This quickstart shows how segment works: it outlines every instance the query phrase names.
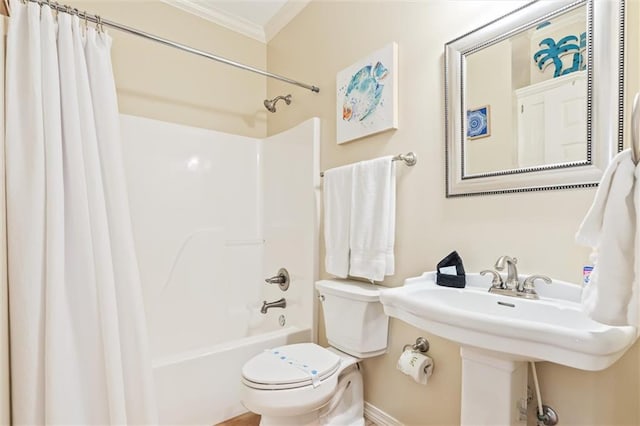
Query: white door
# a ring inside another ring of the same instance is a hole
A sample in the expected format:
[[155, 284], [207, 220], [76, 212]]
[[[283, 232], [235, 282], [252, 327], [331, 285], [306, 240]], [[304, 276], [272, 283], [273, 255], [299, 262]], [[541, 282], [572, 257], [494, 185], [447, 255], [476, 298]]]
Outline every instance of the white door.
[[545, 164], [552, 164], [584, 160], [586, 159], [586, 80], [580, 79], [570, 81], [546, 93], [545, 124], [546, 131], [545, 146]]
[[519, 99], [518, 104], [518, 168], [539, 166], [545, 163], [545, 93], [537, 93]]
[[564, 76], [532, 85], [516, 91], [517, 102], [518, 140], [518, 167], [531, 167], [586, 160], [586, 74], [582, 72]]

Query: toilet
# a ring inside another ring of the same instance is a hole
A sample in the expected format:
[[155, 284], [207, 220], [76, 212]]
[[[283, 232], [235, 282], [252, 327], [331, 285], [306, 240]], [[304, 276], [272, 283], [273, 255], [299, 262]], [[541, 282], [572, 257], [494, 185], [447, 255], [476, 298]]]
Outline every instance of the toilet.
[[324, 348], [313, 343], [303, 343], [280, 346], [260, 353], [245, 363], [242, 370], [241, 401], [248, 410], [261, 415], [261, 426], [302, 426], [321, 425], [364, 426], [362, 376], [358, 362], [362, 359], [385, 354], [387, 347], [388, 319], [379, 300], [379, 286], [355, 281], [332, 279], [315, 282], [323, 306], [326, 335], [331, 348]]

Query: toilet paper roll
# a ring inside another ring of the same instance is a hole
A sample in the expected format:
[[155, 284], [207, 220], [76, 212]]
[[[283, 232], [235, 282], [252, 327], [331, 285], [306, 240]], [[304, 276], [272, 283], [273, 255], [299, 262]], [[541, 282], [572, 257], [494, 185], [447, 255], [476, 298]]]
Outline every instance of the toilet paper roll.
[[433, 360], [428, 356], [407, 348], [401, 355], [397, 363], [397, 368], [403, 373], [411, 377], [418, 383], [426, 385], [433, 371]]

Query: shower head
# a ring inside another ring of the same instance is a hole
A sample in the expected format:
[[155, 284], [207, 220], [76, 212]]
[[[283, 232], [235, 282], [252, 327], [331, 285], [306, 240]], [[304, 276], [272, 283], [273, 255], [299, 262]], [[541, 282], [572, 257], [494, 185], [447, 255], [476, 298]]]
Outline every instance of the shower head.
[[291, 105], [291, 99], [292, 95], [288, 94], [290, 95], [282, 96], [278, 96], [270, 100], [264, 100], [264, 105], [267, 110], [275, 114], [276, 110], [275, 106], [278, 100], [283, 99], [287, 105]]

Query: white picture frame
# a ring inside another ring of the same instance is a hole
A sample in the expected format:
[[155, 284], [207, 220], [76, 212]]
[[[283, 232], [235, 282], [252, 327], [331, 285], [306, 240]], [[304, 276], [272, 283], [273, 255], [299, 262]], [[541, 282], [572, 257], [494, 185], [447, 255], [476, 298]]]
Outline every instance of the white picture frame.
[[374, 134], [398, 128], [398, 50], [396, 42], [392, 42], [337, 73], [336, 82], [336, 139], [338, 145], [355, 140]]

